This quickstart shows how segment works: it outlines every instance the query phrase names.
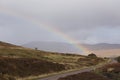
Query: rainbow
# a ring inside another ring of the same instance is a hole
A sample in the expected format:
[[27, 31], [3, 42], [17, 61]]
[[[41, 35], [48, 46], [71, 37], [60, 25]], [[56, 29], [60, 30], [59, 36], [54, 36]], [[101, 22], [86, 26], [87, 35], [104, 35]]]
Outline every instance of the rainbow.
[[[31, 23], [41, 27], [46, 30], [52, 33], [57, 35], [58, 36], [59, 36], [68, 42], [73, 45], [78, 49], [81, 51], [82, 51], [83, 54], [86, 55], [90, 53], [90, 50], [89, 50], [81, 45], [82, 44], [77, 44], [78, 41], [75, 39], [67, 35], [63, 32], [56, 28], [52, 28], [54, 27], [51, 25], [46, 25], [46, 23], [42, 24], [44, 23], [39, 21], [40, 20], [35, 19], [29, 15], [28, 14], [24, 14], [11, 9], [1, 6], [0, 5], [0, 10], [1, 12], [6, 14], [12, 16], [23, 19], [27, 21], [30, 21]], [[42, 27], [43, 26], [45, 27]]]

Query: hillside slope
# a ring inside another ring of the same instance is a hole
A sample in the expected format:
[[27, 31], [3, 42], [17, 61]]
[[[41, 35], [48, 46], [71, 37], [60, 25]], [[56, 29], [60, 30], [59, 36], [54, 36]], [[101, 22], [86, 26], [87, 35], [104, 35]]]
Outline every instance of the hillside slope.
[[65, 66], [61, 64], [50, 62], [43, 60], [32, 58], [14, 58], [0, 57], [0, 73], [3, 75], [7, 75], [5, 74], [18, 77], [22, 77], [35, 76], [42, 74], [44, 74], [47, 73], [45, 74], [52, 72], [56, 72], [60, 71], [65, 70]]
[[21, 48], [23, 47], [19, 46], [12, 44], [0, 41], [0, 48]]
[[1, 46], [0, 49], [0, 73], [2, 73], [4, 75], [8, 75], [16, 77], [23, 77], [39, 75], [49, 73], [58, 72], [64, 70], [76, 69], [80, 68], [87, 67], [99, 64], [100, 63], [105, 61], [104, 59], [100, 58], [91, 58], [87, 56], [80, 55], [74, 54], [63, 54], [52, 52], [43, 51], [39, 50], [31, 49], [18, 46], [10, 44], [4, 42], [3, 44], [3, 41]]

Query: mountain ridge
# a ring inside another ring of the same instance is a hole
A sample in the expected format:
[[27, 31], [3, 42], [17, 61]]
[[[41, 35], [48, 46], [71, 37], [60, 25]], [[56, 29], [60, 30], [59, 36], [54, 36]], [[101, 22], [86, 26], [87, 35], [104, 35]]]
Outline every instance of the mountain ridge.
[[[63, 50], [65, 50], [61, 48], [65, 47], [63, 48], [68, 48], [68, 50], [71, 49], [69, 50], [74, 49], [74, 46], [73, 44], [58, 42], [46, 42], [42, 41], [44, 42], [38, 41], [36, 42], [32, 42], [25, 44], [24, 44], [21, 46], [32, 48], [36, 48], [37, 46], [38, 49], [42, 49], [47, 48], [48, 50], [52, 50], [52, 48], [54, 52], [54, 49], [60, 48], [58, 50], [60, 49]], [[114, 49], [120, 49], [120, 44], [115, 44], [103, 43], [99, 43], [97, 44], [80, 44], [82, 46], [86, 48], [87, 48], [92, 51], [93, 50], [101, 50]], [[79, 45], [79, 43], [77, 44]], [[76, 50], [72, 50], [74, 51]]]

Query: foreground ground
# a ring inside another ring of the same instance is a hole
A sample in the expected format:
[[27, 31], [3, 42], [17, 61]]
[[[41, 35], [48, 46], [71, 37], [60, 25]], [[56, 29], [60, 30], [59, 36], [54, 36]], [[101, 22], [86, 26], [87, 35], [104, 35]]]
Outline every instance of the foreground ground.
[[108, 64], [102, 67], [95, 69], [97, 70], [85, 72], [72, 75], [71, 75], [64, 77], [59, 78], [58, 80], [120, 80], [120, 63], [110, 63], [112, 64]]
[[107, 78], [96, 74], [91, 72], [82, 72], [84, 73], [74, 74], [76, 75], [66, 76], [68, 77], [57, 79], [60, 80], [111, 80]]
[[[58, 80], [59, 78], [64, 77], [75, 74], [86, 72], [89, 72], [93, 70], [95, 68], [91, 67], [89, 68], [81, 69], [79, 70], [66, 73], [56, 75], [45, 78], [39, 79], [35, 79], [38, 80]], [[60, 80], [61, 80], [62, 79], [60, 79]]]
[[91, 57], [79, 55], [67, 54], [63, 54], [47, 52], [38, 50], [30, 49], [14, 45], [8, 43], [0, 42], [0, 68], [1, 80], [5, 80], [1, 77], [6, 78], [8, 79], [7, 80], [12, 80], [7, 78], [11, 77], [10, 78], [17, 78], [15, 79], [22, 78], [30, 77], [34, 76], [50, 74], [55, 72], [66, 71], [66, 70], [79, 69], [84, 67], [88, 67], [92, 66], [97, 65], [97, 64], [105, 61], [106, 60], [101, 58], [95, 57]]
[[103, 66], [103, 67], [96, 70], [96, 72], [102, 75], [107, 77], [108, 78], [112, 80], [120, 80], [120, 63], [112, 63], [114, 64], [109, 64], [105, 66]]

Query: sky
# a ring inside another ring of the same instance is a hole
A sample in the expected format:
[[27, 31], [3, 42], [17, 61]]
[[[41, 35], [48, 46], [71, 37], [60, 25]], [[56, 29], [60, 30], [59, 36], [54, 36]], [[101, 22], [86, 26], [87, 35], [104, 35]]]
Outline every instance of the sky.
[[3, 41], [10, 42], [16, 44], [22, 44], [34, 41], [46, 41], [65, 42], [70, 42], [63, 37], [64, 36], [60, 36], [53, 30], [49, 30], [44, 26], [47, 26], [52, 29], [56, 29], [60, 32], [76, 40], [81, 43], [93, 44], [100, 43], [111, 43], [120, 44], [120, 1], [118, 0], [0, 0], [0, 40]]

